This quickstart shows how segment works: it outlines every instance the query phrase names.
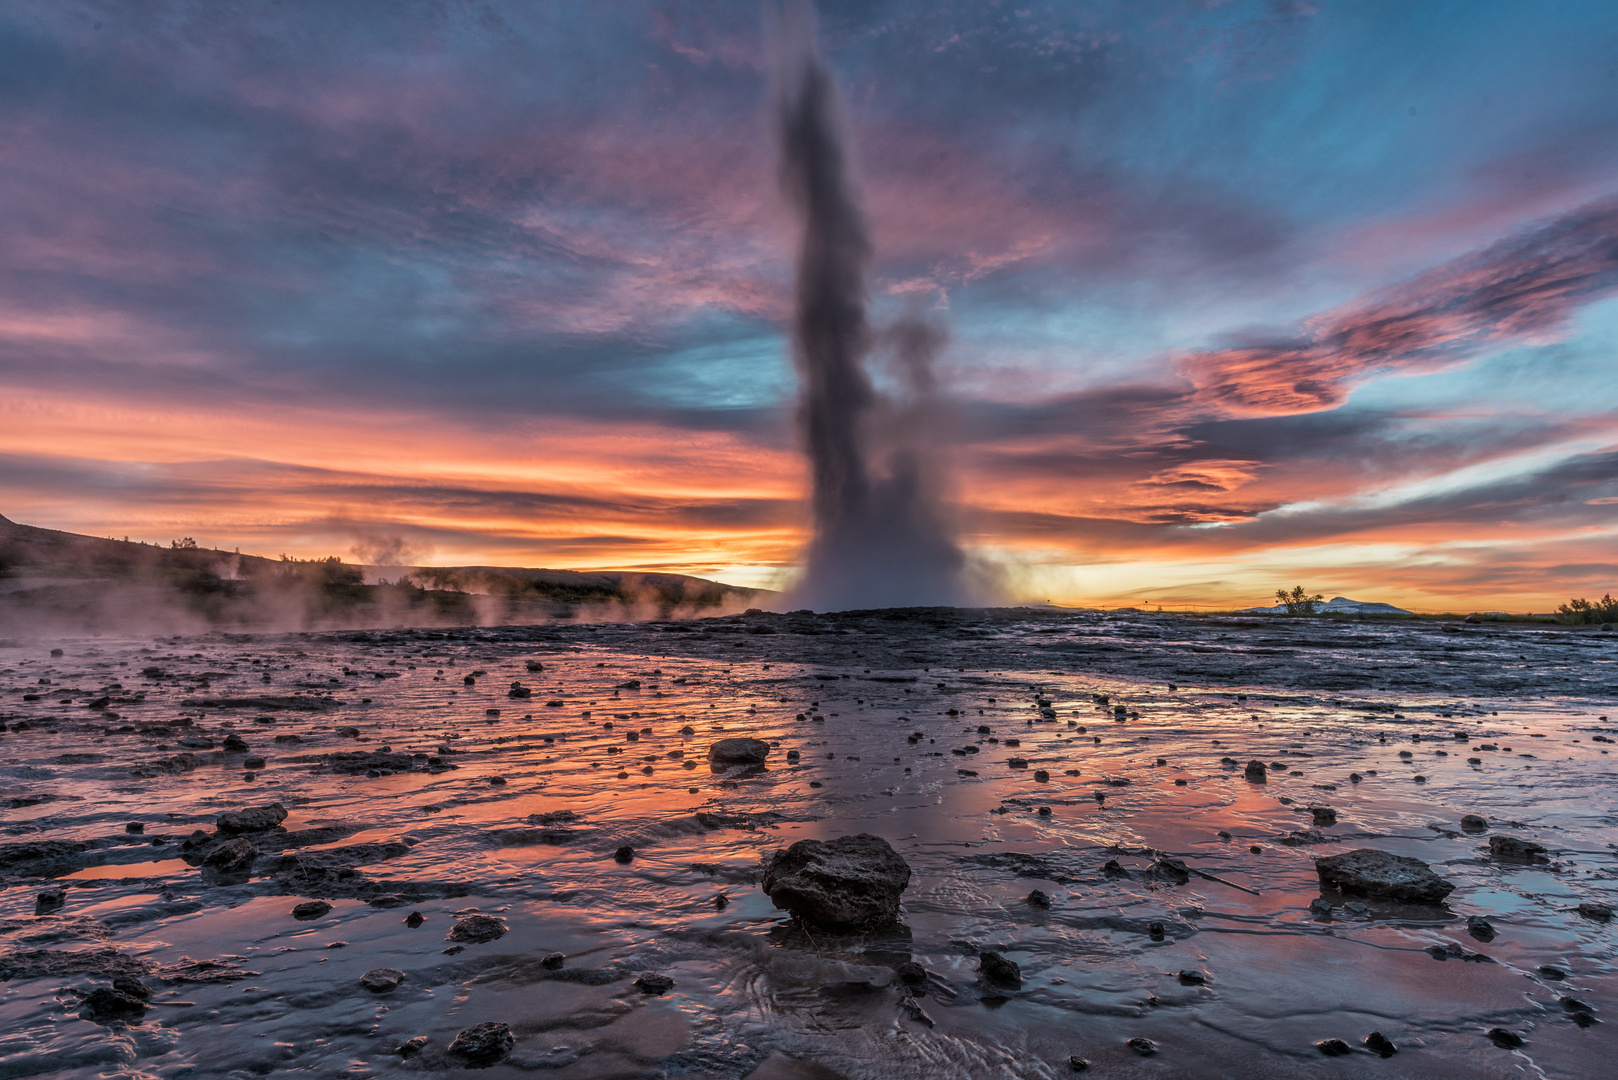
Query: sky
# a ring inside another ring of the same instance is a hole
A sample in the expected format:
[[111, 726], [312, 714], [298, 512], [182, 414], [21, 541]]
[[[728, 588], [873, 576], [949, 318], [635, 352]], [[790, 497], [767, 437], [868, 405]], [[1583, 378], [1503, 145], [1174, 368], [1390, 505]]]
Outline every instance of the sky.
[[[795, 234], [777, 187], [761, 4], [438, 0], [9, 0], [0, 14], [0, 513], [15, 521], [90, 534], [353, 561], [664, 570], [755, 586], [787, 582], [807, 540], [806, 474], [794, 424], [795, 378], [787, 344]], [[870, 299], [878, 326], [918, 314], [946, 330], [941, 427], [961, 539], [1016, 599], [1173, 609], [1258, 604], [1282, 586], [1430, 610], [1534, 610], [1618, 588], [1618, 14], [1610, 1], [821, 0], [822, 50], [840, 82], [876, 251]]]

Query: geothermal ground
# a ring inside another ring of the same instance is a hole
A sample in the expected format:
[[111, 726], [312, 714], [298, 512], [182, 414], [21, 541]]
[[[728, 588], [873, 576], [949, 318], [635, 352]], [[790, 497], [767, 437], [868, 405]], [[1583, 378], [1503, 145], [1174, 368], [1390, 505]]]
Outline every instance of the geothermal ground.
[[[510, 1025], [483, 1076], [789, 1078], [1058, 1077], [1089, 1061], [1087, 1075], [1111, 1077], [1590, 1077], [1609, 1074], [1615, 1049], [1617, 927], [1600, 913], [1618, 900], [1617, 634], [1559, 628], [1274, 618], [1227, 619], [1028, 610], [915, 610], [829, 616], [756, 614], [683, 623], [0, 643], [0, 873], [0, 1076], [167, 1077], [456, 1073], [472, 1063], [451, 1041], [484, 1022]], [[800, 839], [866, 832], [886, 838], [914, 870], [898, 928], [849, 937], [799, 927], [760, 892], [760, 857]], [[1416, 905], [1322, 889], [1313, 860], [1361, 847], [1418, 858], [1455, 885], [1442, 906]], [[763, 768], [709, 766], [711, 743], [751, 735], [773, 746]], [[1021, 987], [987, 984], [977, 968], [986, 949], [1020, 964]], [[929, 972], [915, 994], [895, 974], [908, 960]], [[1375, 1030], [1396, 1050], [1384, 1057], [1363, 1042]]]

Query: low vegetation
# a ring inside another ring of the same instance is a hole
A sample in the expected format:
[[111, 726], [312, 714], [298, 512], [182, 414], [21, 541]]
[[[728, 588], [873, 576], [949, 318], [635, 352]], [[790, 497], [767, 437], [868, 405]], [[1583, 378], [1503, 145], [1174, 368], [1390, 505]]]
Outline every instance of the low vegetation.
[[1278, 589], [1275, 594], [1278, 602], [1285, 606], [1287, 615], [1315, 615], [1324, 599], [1322, 594], [1308, 594], [1300, 584], [1291, 590]]

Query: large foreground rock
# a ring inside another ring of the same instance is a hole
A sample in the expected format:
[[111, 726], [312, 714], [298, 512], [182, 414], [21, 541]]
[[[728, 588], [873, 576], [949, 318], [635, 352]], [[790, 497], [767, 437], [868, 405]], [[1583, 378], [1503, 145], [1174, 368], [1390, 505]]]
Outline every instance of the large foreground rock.
[[766, 866], [762, 886], [776, 907], [787, 910], [802, 921], [829, 929], [848, 930], [891, 923], [897, 919], [901, 896], [912, 875], [908, 865], [883, 838], [868, 834], [856, 834], [829, 841], [803, 840], [773, 854]]
[[716, 742], [710, 747], [708, 755], [711, 762], [723, 765], [759, 765], [764, 763], [770, 752], [770, 745], [762, 740], [751, 738], [730, 738]]
[[1321, 883], [1334, 886], [1344, 891], [1414, 903], [1439, 904], [1454, 888], [1454, 884], [1437, 875], [1422, 861], [1374, 849], [1364, 848], [1320, 859], [1316, 863]]

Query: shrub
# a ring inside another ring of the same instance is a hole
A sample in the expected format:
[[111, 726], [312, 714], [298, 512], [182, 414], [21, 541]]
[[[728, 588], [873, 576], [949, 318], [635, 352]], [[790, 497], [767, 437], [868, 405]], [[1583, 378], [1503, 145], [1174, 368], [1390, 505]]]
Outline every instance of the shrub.
[[1569, 603], [1558, 606], [1557, 611], [1558, 621], [1571, 624], [1596, 624], [1618, 622], [1618, 602], [1608, 593], [1601, 600], [1594, 602], [1581, 598], [1572, 599]]
[[1283, 589], [1278, 589], [1275, 594], [1278, 602], [1285, 605], [1287, 615], [1315, 615], [1319, 605], [1324, 599], [1322, 594], [1309, 595], [1301, 585], [1295, 587], [1290, 591]]

